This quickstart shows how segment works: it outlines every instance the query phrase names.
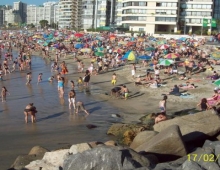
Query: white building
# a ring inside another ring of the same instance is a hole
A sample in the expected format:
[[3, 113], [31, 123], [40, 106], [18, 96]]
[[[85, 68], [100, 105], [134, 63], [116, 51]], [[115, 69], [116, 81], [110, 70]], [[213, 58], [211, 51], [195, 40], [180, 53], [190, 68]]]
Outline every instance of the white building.
[[64, 28], [70, 28], [72, 24], [71, 21], [72, 23], [71, 19], [72, 21], [72, 6], [74, 2], [73, 0], [60, 0], [59, 3], [59, 9], [60, 7], [59, 12], [59, 27]]
[[58, 22], [58, 13], [57, 11], [58, 7], [58, 3], [54, 2], [47, 2], [42, 5], [44, 6], [28, 5], [27, 10], [27, 24], [31, 24], [31, 23], [37, 26], [41, 24], [38, 23], [42, 20], [47, 20], [49, 24], [56, 23]]
[[200, 29], [202, 26], [202, 19], [205, 18], [210, 20], [212, 15], [211, 16], [212, 10], [212, 4], [213, 4], [212, 0], [165, 0], [167, 1], [161, 0], [154, 0], [156, 1], [148, 0], [144, 0], [140, 1], [134, 0], [135, 1], [122, 0], [122, 23], [129, 27], [129, 31], [143, 31], [147, 33], [169, 33], [176, 32], [181, 29], [182, 30], [187, 27], [187, 31], [193, 32], [193, 29], [196, 30]]

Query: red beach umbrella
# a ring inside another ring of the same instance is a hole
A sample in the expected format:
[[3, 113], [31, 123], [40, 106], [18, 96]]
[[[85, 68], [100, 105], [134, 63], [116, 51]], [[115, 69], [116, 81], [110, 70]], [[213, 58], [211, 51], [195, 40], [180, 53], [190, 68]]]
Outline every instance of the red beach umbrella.
[[74, 36], [77, 37], [83, 37], [84, 35], [80, 33], [75, 33]]

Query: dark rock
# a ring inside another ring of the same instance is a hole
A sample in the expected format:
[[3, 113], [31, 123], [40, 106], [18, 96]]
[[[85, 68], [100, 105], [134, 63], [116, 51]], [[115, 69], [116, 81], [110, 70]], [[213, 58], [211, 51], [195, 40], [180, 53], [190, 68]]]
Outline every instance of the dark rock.
[[206, 170], [203, 168], [195, 162], [193, 161], [187, 161], [189, 160], [185, 161], [181, 167], [182, 170]]
[[97, 128], [97, 126], [95, 125], [89, 124], [85, 126], [89, 129]]
[[218, 160], [215, 162], [217, 162], [219, 166], [220, 164], [220, 145], [216, 145], [215, 148], [215, 158], [213, 159]]
[[127, 149], [118, 150], [117, 147], [113, 147], [101, 146], [102, 147], [98, 147], [91, 149], [93, 150], [88, 150], [82, 153], [74, 154], [76, 155], [71, 155], [64, 161], [64, 165], [63, 169], [66, 170], [72, 170], [76, 169], [77, 170], [81, 169], [86, 170], [101, 170], [99, 169], [108, 170], [120, 170], [118, 169], [125, 170], [130, 170], [143, 167], [150, 168], [156, 165], [152, 165], [150, 160], [147, 158], [131, 150]]
[[156, 154], [160, 162], [169, 161], [171, 161], [186, 155], [187, 153], [184, 142], [183, 142], [181, 133], [179, 128], [177, 125], [173, 125], [165, 129], [155, 136], [150, 140], [149, 141], [144, 143], [135, 149], [135, 151], [140, 152], [144, 152]]

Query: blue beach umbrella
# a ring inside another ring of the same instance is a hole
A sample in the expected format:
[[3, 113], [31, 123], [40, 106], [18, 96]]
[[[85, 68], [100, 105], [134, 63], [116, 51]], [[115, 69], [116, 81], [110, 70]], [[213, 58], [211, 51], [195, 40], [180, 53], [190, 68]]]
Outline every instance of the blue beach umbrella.
[[151, 60], [152, 57], [150, 56], [145, 55], [137, 57], [137, 59], [142, 60]]
[[76, 49], [83, 48], [83, 44], [75, 44], [75, 47]]
[[182, 37], [177, 40], [184, 41], [188, 38], [184, 37]]

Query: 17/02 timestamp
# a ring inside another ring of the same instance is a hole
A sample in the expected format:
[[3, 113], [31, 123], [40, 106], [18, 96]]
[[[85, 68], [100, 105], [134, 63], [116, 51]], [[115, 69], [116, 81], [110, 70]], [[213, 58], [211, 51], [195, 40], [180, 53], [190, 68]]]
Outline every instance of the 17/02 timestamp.
[[220, 154], [216, 155], [212, 154], [188, 154], [187, 156], [187, 160], [190, 161], [201, 162], [199, 161], [208, 162], [214, 162], [218, 161], [219, 157], [220, 159]]

